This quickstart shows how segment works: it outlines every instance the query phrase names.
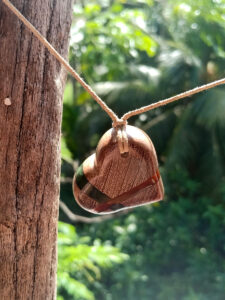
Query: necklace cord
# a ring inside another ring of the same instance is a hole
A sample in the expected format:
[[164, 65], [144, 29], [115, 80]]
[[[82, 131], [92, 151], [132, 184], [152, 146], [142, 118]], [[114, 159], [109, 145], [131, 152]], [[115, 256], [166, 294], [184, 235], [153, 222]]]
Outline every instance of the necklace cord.
[[115, 124], [119, 119], [117, 116], [107, 105], [94, 91], [80, 76], [70, 65], [55, 49], [42, 35], [24, 16], [20, 13], [10, 1], [6, 0], [2, 0], [8, 7], [24, 24], [38, 39], [49, 51], [65, 68], [83, 87], [93, 98], [109, 116], [113, 121]]
[[189, 97], [200, 92], [207, 90], [220, 85], [225, 84], [225, 78], [218, 80], [192, 89], [188, 91], [183, 92], [179, 94], [151, 104], [140, 108], [129, 112], [123, 115], [121, 119], [126, 120], [131, 117], [151, 110], [165, 105], [175, 101], [179, 100], [183, 98]]
[[225, 84], [225, 78], [218, 80], [212, 82], [195, 88], [190, 90], [168, 98], [134, 110], [126, 113], [120, 119], [95, 92], [80, 76], [70, 65], [55, 49], [42, 35], [29, 21], [21, 14], [9, 0], [2, 0], [8, 7], [24, 24], [39, 40], [49, 51], [65, 68], [83, 87], [92, 97], [109, 116], [113, 122], [113, 127], [117, 127], [122, 125], [126, 125], [128, 119], [131, 117], [151, 110], [170, 103], [193, 95], [220, 85]]

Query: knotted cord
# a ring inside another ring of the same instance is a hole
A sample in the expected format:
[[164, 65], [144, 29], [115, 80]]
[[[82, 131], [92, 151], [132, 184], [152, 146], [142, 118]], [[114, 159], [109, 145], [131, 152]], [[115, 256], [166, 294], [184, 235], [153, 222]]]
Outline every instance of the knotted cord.
[[11, 3], [9, 0], [2, 0], [8, 7], [24, 24], [39, 40], [49, 51], [65, 68], [83, 87], [101, 107], [109, 116], [113, 122], [113, 127], [119, 127], [118, 134], [118, 140], [120, 152], [123, 153], [128, 152], [128, 140], [124, 129], [126, 125], [128, 119], [133, 116], [140, 114], [170, 103], [193, 95], [220, 85], [225, 84], [225, 78], [218, 80], [212, 82], [201, 86], [168, 98], [126, 113], [120, 119], [108, 106], [95, 92], [80, 76], [70, 65], [55, 49], [43, 36]]

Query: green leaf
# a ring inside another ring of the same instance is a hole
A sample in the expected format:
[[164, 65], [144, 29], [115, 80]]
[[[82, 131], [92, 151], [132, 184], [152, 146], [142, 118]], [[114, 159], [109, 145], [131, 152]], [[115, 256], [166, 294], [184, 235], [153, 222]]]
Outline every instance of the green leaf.
[[95, 299], [94, 295], [85, 285], [78, 281], [70, 277], [66, 272], [63, 272], [58, 274], [58, 288], [60, 291], [60, 288], [66, 288], [67, 293], [75, 300], [93, 300]]
[[68, 148], [66, 144], [66, 141], [64, 137], [62, 135], [61, 137], [61, 156], [64, 160], [69, 161], [71, 161], [72, 157], [72, 154]]
[[66, 84], [66, 86], [64, 92], [64, 96], [63, 100], [65, 104], [72, 105], [73, 105], [73, 96], [74, 98], [73, 84], [71, 80], [68, 80]]

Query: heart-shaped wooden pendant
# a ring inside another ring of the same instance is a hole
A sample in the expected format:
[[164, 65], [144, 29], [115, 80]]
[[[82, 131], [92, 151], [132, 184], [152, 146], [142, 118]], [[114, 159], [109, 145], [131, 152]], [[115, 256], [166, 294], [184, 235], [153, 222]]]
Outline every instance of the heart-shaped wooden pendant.
[[142, 205], [162, 200], [164, 193], [163, 185], [158, 168], [158, 163], [156, 153], [152, 142], [147, 134], [143, 131], [133, 126], [125, 126], [128, 140], [129, 152], [121, 155], [118, 145], [117, 136], [117, 129], [113, 128], [106, 132], [100, 140], [96, 150], [96, 153], [87, 158], [79, 168], [75, 174], [73, 182], [73, 190], [75, 198], [79, 205], [86, 210], [93, 213], [102, 214], [114, 212], [123, 209]]

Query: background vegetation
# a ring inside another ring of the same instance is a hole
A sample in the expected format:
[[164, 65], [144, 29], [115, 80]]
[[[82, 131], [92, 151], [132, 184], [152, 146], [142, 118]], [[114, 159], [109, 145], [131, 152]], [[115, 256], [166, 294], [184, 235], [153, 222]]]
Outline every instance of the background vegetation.
[[[214, 89], [130, 119], [129, 123], [145, 130], [151, 138], [155, 146], [165, 187], [165, 200], [159, 203], [135, 209], [124, 215], [108, 220], [86, 224], [70, 214], [60, 211], [59, 242], [58, 299], [85, 299], [112, 300], [116, 299], [137, 300], [174, 300], [223, 300], [225, 293], [225, 95], [225, 87], [219, 87]], [[131, 109], [145, 105], [224, 76], [225, 62], [225, 0], [167, 0], [97, 0], [91, 1], [77, 0], [74, 9], [74, 21], [71, 33], [70, 62], [97, 92], [119, 116]], [[68, 78], [68, 82], [65, 90], [62, 132], [62, 173], [61, 200], [76, 215], [92, 217], [77, 206], [73, 198], [71, 187], [71, 182], [74, 171], [81, 162], [93, 152], [102, 134], [111, 127], [111, 121], [107, 116], [89, 96], [72, 78]]]

